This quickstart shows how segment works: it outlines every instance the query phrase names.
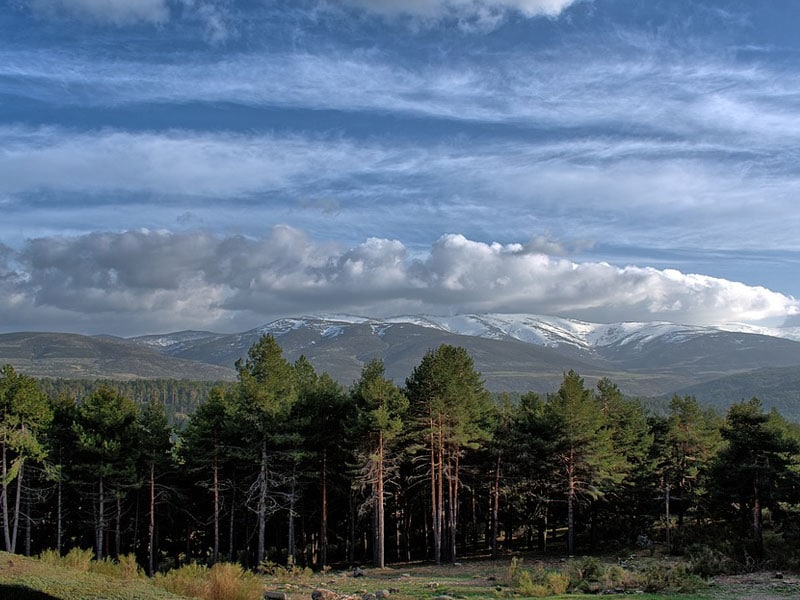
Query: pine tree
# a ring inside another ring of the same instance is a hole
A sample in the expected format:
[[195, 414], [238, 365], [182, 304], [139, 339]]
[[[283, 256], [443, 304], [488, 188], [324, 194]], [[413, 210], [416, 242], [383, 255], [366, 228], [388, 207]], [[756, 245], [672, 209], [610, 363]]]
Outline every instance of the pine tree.
[[213, 536], [211, 561], [215, 563], [219, 561], [220, 552], [221, 499], [223, 483], [223, 474], [228, 463], [233, 460], [233, 447], [236, 437], [237, 417], [232, 399], [221, 387], [214, 387], [210, 392], [207, 398], [191, 416], [187, 425], [181, 433], [180, 454], [183, 463], [195, 476], [195, 480], [211, 492], [213, 506], [212, 510]]
[[172, 430], [168, 423], [166, 412], [163, 404], [153, 398], [141, 411], [138, 419], [140, 442], [139, 447], [141, 464], [144, 468], [148, 495], [148, 530], [147, 553], [147, 575], [153, 576], [154, 570], [156, 515], [157, 496], [156, 491], [156, 482], [173, 468], [172, 444], [171, 440]]
[[[15, 552], [21, 512], [20, 504], [24, 477], [26, 460], [41, 460], [45, 457], [46, 451], [43, 441], [45, 431], [52, 418], [52, 412], [46, 397], [39, 389], [34, 379], [17, 373], [10, 364], [0, 368], [0, 457], [1, 463], [0, 509], [2, 513], [5, 547], [8, 552]], [[9, 509], [9, 495], [12, 482], [17, 482], [13, 510]]]
[[440, 565], [446, 524], [449, 536], [450, 561], [455, 562], [458, 519], [458, 500], [460, 488], [460, 464], [465, 450], [478, 448], [490, 438], [489, 420], [490, 399], [471, 358], [465, 349], [444, 344], [435, 350], [428, 352], [406, 381], [406, 391], [418, 441], [426, 447], [429, 469], [432, 532], [434, 545], [434, 560]]
[[259, 339], [249, 350], [246, 361], [237, 360], [236, 367], [238, 374], [238, 410], [243, 422], [249, 429], [250, 443], [256, 448], [255, 461], [258, 470], [251, 494], [255, 501], [258, 524], [257, 559], [259, 563], [265, 559], [266, 524], [268, 513], [268, 501], [270, 482], [269, 462], [271, 442], [281, 437], [281, 424], [288, 416], [297, 398], [297, 382], [292, 365], [283, 358], [281, 348], [270, 334]]
[[139, 452], [138, 408], [132, 400], [107, 387], [101, 387], [79, 405], [74, 430], [77, 440], [77, 463], [73, 466], [81, 480], [93, 487], [94, 506], [93, 511], [95, 534], [95, 546], [96, 558], [100, 560], [106, 557], [105, 536], [108, 525], [107, 507], [111, 496], [116, 500], [115, 554], [119, 555], [121, 551], [121, 505], [124, 494], [136, 481], [136, 463]]
[[385, 485], [390, 454], [396, 441], [402, 430], [404, 417], [408, 407], [408, 401], [399, 388], [386, 378], [383, 362], [374, 358], [363, 367], [360, 379], [354, 385], [352, 393], [357, 411], [357, 425], [358, 437], [366, 442], [362, 449], [366, 452], [366, 470], [367, 478], [372, 486], [372, 499], [375, 524], [373, 562], [377, 568], [385, 568]]
[[749, 401], [735, 404], [728, 411], [721, 435], [728, 444], [720, 453], [714, 468], [712, 477], [714, 491], [720, 506], [727, 506], [739, 514], [740, 522], [749, 524], [753, 552], [758, 559], [762, 558], [764, 550], [763, 533], [763, 513], [766, 508], [779, 509], [781, 501], [796, 500], [792, 488], [796, 488], [798, 483], [795, 468], [798, 463], [797, 453], [800, 449], [795, 439], [786, 435], [787, 428], [781, 423], [782, 419], [777, 413], [767, 414], [757, 397]]
[[567, 506], [567, 551], [570, 556], [574, 554], [575, 511], [582, 496], [595, 499], [602, 495], [603, 482], [616, 480], [618, 473], [619, 457], [614, 450], [611, 429], [607, 427], [601, 404], [597, 400], [590, 389], [585, 388], [583, 379], [571, 369], [564, 377], [557, 393], [550, 397], [547, 407], [552, 421], [557, 427], [558, 436], [555, 449], [555, 457], [565, 490]]

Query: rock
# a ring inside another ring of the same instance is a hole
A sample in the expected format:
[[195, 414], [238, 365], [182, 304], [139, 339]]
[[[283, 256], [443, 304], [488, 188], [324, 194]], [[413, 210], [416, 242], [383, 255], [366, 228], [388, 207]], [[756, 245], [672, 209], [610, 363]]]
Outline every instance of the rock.
[[312, 592], [311, 596], [312, 600], [338, 600], [339, 595], [332, 591], [327, 589], [321, 588], [317, 588]]
[[288, 596], [286, 593], [282, 592], [273, 591], [265, 590], [263, 596], [264, 600], [288, 600]]
[[388, 598], [391, 594], [390, 590], [386, 589], [383, 589], [376, 592], [375, 595], [377, 599], [384, 599]]

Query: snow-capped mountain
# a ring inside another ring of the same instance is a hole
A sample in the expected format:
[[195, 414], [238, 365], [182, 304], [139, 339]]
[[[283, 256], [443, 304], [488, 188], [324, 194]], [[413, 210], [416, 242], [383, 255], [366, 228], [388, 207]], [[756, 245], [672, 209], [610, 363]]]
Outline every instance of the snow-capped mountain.
[[[168, 377], [172, 367], [176, 377], [235, 378], [234, 365], [262, 335], [273, 334], [290, 362], [304, 354], [319, 372], [327, 372], [346, 386], [358, 378], [364, 364], [372, 358], [383, 359], [388, 376], [401, 384], [428, 351], [444, 343], [461, 346], [469, 352], [490, 390], [553, 392], [565, 371], [575, 369], [591, 386], [601, 377], [610, 377], [624, 393], [639, 396], [658, 396], [711, 387], [731, 395], [731, 402], [767, 390], [779, 390], [785, 399], [796, 389], [800, 401], [800, 384], [791, 384], [793, 372], [800, 372], [800, 329], [768, 329], [739, 324], [711, 327], [691, 326], [662, 322], [633, 322], [601, 324], [556, 317], [519, 314], [472, 314], [449, 316], [419, 315], [376, 319], [349, 315], [331, 314], [279, 319], [243, 333], [227, 334], [193, 331], [115, 340], [115, 350], [95, 350], [100, 339], [83, 336], [60, 336], [43, 344], [43, 334], [9, 334], [0, 337], [0, 362], [24, 365], [33, 373], [74, 378], [77, 356], [92, 367], [78, 370], [98, 377], [129, 373], [139, 377]], [[753, 386], [713, 384], [731, 376], [752, 382]], [[110, 355], [120, 357], [111, 368]], [[124, 346], [134, 349], [135, 353], [123, 352]]]
[[434, 329], [453, 334], [499, 340], [512, 339], [544, 347], [557, 348], [565, 345], [585, 349], [623, 345], [639, 346], [658, 340], [675, 343], [700, 336], [723, 333], [742, 333], [786, 339], [800, 342], [800, 327], [786, 328], [769, 328], [737, 323], [709, 326], [682, 325], [668, 322], [627, 322], [600, 324], [558, 317], [523, 314], [468, 314], [452, 316], [398, 316], [381, 319], [373, 319], [343, 314], [323, 314], [275, 321], [258, 328], [259, 335], [269, 333], [277, 337], [294, 330], [305, 328], [317, 331], [324, 337], [340, 335], [346, 326], [367, 324], [378, 334], [395, 324], [405, 324]]

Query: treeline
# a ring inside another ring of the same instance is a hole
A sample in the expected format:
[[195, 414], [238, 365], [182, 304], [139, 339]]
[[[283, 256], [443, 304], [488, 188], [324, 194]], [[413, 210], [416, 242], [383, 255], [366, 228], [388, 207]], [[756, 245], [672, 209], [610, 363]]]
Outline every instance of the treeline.
[[178, 430], [167, 419], [163, 395], [139, 405], [119, 390], [104, 385], [78, 395], [45, 393], [37, 382], [5, 366], [0, 373], [0, 448], [2, 460], [0, 507], [5, 549], [28, 554], [47, 549], [92, 548], [98, 558], [134, 553], [150, 573], [188, 562], [238, 561], [252, 568], [266, 561], [314, 566], [417, 560], [455, 562], [462, 553], [497, 553], [514, 548], [572, 553], [659, 543], [676, 552], [695, 542], [711, 543], [739, 560], [764, 560], [771, 540], [780, 537], [783, 551], [798, 544], [800, 430], [775, 412], [765, 413], [758, 399], [734, 404], [724, 418], [701, 408], [692, 397], [674, 397], [665, 416], [649, 415], [638, 401], [625, 398], [614, 383], [604, 378], [592, 390], [575, 371], [566, 373], [557, 392], [544, 396], [529, 392], [514, 402], [492, 400], [465, 349], [444, 345], [427, 353], [401, 387], [386, 378], [381, 361], [368, 362], [359, 379], [347, 390], [326, 374], [317, 374], [305, 357], [289, 364], [272, 336], [253, 344], [246, 360], [237, 362], [238, 382], [213, 389]]
[[207, 396], [212, 388], [230, 386], [230, 382], [195, 381], [174, 379], [133, 379], [129, 380], [41, 378], [37, 380], [39, 388], [48, 396], [53, 397], [64, 395], [76, 398], [86, 398], [96, 390], [103, 387], [109, 388], [141, 405], [154, 401], [162, 404], [171, 423], [181, 427], [188, 417]]

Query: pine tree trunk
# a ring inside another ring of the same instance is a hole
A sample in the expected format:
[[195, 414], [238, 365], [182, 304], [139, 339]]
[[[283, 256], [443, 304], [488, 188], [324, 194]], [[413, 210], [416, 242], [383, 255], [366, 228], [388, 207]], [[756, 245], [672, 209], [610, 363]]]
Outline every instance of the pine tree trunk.
[[495, 469], [494, 485], [492, 491], [492, 503], [491, 556], [492, 559], [497, 559], [498, 553], [497, 541], [499, 534], [499, 509], [500, 489], [501, 467], [501, 455], [498, 455], [496, 462]]
[[2, 504], [2, 508], [3, 526], [5, 546], [6, 551], [11, 552], [10, 524], [8, 506], [8, 477], [7, 448], [5, 442], [2, 445], [2, 488], [0, 491], [0, 504]]
[[268, 491], [267, 478], [268, 474], [267, 469], [267, 442], [265, 437], [262, 441], [261, 458], [259, 481], [259, 495], [257, 512], [258, 520], [258, 535], [257, 558], [257, 564], [260, 564], [265, 558], [265, 542], [266, 520], [267, 492]]
[[568, 468], [568, 483], [567, 506], [567, 525], [568, 529], [567, 536], [567, 552], [568, 556], [574, 556], [574, 514], [575, 492], [575, 479], [572, 464]]
[[327, 564], [328, 525], [328, 511], [327, 488], [327, 449], [323, 449], [323, 456], [321, 478], [321, 507], [320, 532], [319, 568], [323, 569]]
[[212, 560], [213, 564], [219, 562], [219, 549], [220, 533], [219, 529], [220, 513], [219, 479], [219, 474], [218, 459], [216, 454], [213, 459], [212, 468], [213, 484], [214, 520], [214, 540]]
[[102, 476], [99, 481], [98, 498], [98, 512], [96, 524], [96, 559], [101, 561], [104, 557], [103, 538], [105, 527], [105, 508], [104, 485], [104, 481]]
[[26, 522], [25, 541], [25, 545], [24, 556], [31, 556], [31, 532], [32, 526], [31, 505], [30, 492], [26, 497], [26, 512], [25, 516]]
[[24, 462], [21, 462], [18, 474], [17, 475], [17, 482], [15, 500], [15, 505], [13, 523], [13, 528], [11, 542], [11, 553], [16, 553], [16, 547], [20, 516], [21, 500], [21, 495], [23, 483], [24, 469]]
[[752, 513], [752, 522], [753, 538], [757, 555], [760, 560], [763, 556], [763, 539], [762, 510], [758, 485], [757, 481], [754, 485], [754, 499]]
[[121, 554], [121, 499], [122, 495], [119, 489], [117, 489], [115, 494], [116, 498], [115, 532], [115, 559], [118, 560]]
[[459, 458], [456, 452], [452, 459], [451, 472], [449, 484], [449, 520], [450, 542], [450, 562], [455, 564], [457, 557], [458, 505], [459, 481]]
[[439, 416], [437, 450], [438, 471], [437, 480], [437, 522], [435, 528], [438, 541], [438, 548], [436, 554], [436, 563], [441, 565], [441, 556], [444, 528], [444, 435], [441, 415]]
[[293, 463], [290, 495], [289, 502], [288, 520], [287, 561], [294, 566], [295, 562], [295, 516], [296, 494], [296, 477], [295, 466]]
[[234, 557], [234, 540], [235, 518], [235, 500], [236, 482], [234, 478], [232, 483], [230, 515], [228, 549], [228, 561], [233, 563]]
[[62, 550], [62, 499], [63, 501], [62, 490], [63, 485], [62, 480], [62, 470], [63, 465], [59, 464], [57, 488], [57, 537], [56, 550], [60, 557]]
[[152, 577], [154, 574], [154, 544], [155, 522], [155, 495], [154, 472], [155, 465], [152, 461], [150, 465], [149, 484], [149, 512], [148, 535], [148, 576]]
[[440, 515], [441, 505], [440, 501], [441, 497], [441, 473], [439, 470], [439, 463], [437, 459], [437, 448], [433, 417], [430, 418], [430, 443], [431, 465], [431, 515], [432, 517], [431, 526], [434, 548], [434, 559], [437, 564], [441, 564], [441, 522]]
[[378, 453], [376, 499], [376, 523], [375, 542], [376, 546], [375, 551], [375, 566], [381, 569], [385, 567], [385, 527], [384, 504], [384, 475], [383, 454], [384, 450], [383, 445], [383, 432], [379, 432], [378, 449]]

